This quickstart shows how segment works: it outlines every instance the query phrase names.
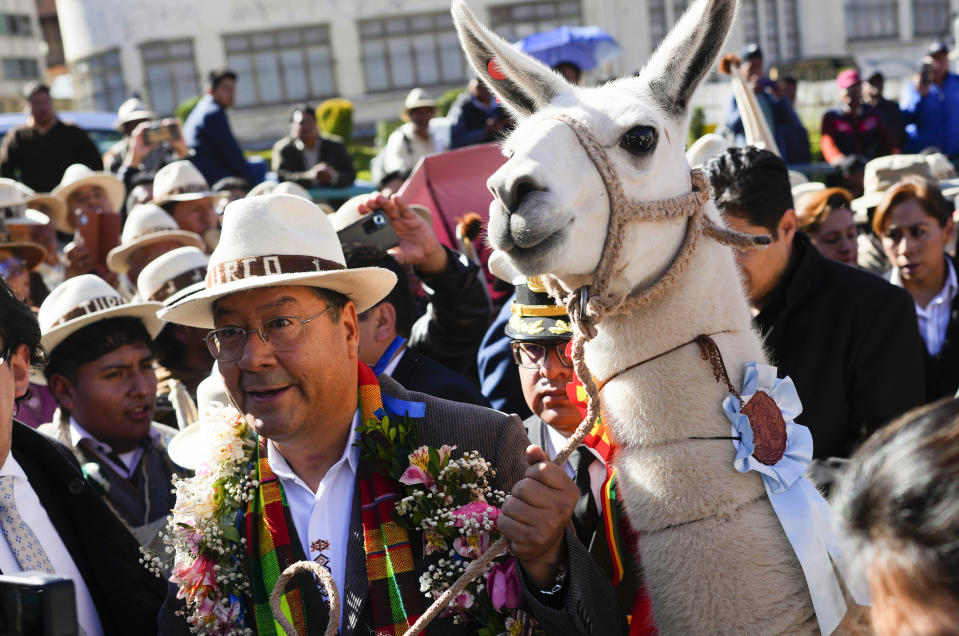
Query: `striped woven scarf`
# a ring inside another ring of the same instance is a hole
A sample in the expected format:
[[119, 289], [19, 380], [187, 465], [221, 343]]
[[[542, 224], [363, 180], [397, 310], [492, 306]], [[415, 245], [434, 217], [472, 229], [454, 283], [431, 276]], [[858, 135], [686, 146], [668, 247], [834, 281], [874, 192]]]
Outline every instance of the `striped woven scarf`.
[[[366, 462], [361, 462], [357, 479], [360, 495], [370, 599], [377, 636], [403, 634], [417, 619], [423, 610], [423, 597], [420, 591], [407, 531], [392, 520], [394, 504], [401, 497], [400, 484], [371, 470]], [[283, 570], [294, 563], [305, 559], [292, 522], [283, 488], [267, 462], [266, 439], [260, 437], [257, 458], [258, 492], [246, 511], [247, 557], [251, 573], [256, 632], [261, 636], [271, 636], [285, 633], [274, 618], [269, 602], [269, 596]], [[319, 592], [311, 574], [301, 574], [288, 584], [282, 598], [283, 612], [300, 634], [307, 634], [307, 624], [319, 621], [325, 626], [328, 616], [306, 618], [307, 598]], [[362, 423], [374, 418], [380, 420], [386, 413], [376, 377], [368, 366], [359, 362], [359, 402]], [[392, 406], [420, 406], [390, 399]], [[406, 415], [418, 416], [419, 412]]]

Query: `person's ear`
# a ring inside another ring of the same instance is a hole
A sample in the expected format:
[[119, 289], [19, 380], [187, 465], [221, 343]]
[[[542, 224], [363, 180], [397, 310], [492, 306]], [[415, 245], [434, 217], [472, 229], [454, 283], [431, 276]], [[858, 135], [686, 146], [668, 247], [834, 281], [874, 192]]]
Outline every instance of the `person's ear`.
[[784, 240], [791, 243], [797, 228], [797, 221], [794, 209], [790, 208], [785, 212], [780, 220], [778, 227], [779, 240]]
[[358, 319], [355, 305], [352, 301], [348, 301], [341, 310], [340, 321], [343, 327], [348, 352], [350, 359], [357, 359], [359, 342]]
[[22, 344], [15, 348], [10, 355], [10, 363], [14, 381], [15, 397], [19, 398], [26, 394], [29, 384], [29, 371], [30, 365], [29, 346]]
[[388, 302], [381, 302], [374, 310], [373, 316], [370, 317], [375, 321], [375, 334], [376, 340], [380, 342], [391, 341], [395, 337], [397, 332], [396, 327], [397, 312], [394, 306]]
[[49, 380], [48, 387], [59, 405], [68, 410], [72, 410], [76, 406], [77, 400], [77, 394], [72, 382], [64, 376], [60, 374], [54, 374]]
[[951, 244], [955, 240], [955, 236], [956, 230], [955, 223], [951, 214], [947, 219], [944, 228], [945, 236], [945, 240], [946, 244]]

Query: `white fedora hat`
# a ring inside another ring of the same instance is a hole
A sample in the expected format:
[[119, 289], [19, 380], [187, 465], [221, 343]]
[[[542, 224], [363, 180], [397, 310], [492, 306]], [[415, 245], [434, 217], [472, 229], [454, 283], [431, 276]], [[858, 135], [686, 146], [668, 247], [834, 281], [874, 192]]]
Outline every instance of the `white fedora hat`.
[[47, 216], [53, 223], [57, 230], [69, 233], [73, 231], [67, 219], [67, 211], [65, 202], [56, 197], [51, 194], [37, 193], [31, 188], [20, 182], [15, 182], [16, 186], [24, 195], [28, 210], [34, 210]]
[[69, 279], [54, 289], [41, 305], [38, 314], [38, 320], [42, 336], [41, 343], [47, 352], [51, 352], [68, 337], [85, 326], [104, 319], [127, 317], [141, 319], [151, 338], [155, 338], [165, 325], [155, 314], [163, 305], [157, 302], [125, 303], [119, 293], [101, 278], [91, 274], [86, 274]]
[[25, 192], [18, 185], [17, 181], [7, 178], [0, 178], [0, 215], [9, 223], [12, 219], [24, 217], [24, 213], [27, 208]]
[[147, 108], [145, 104], [140, 99], [133, 97], [123, 102], [118, 109], [117, 114], [117, 119], [113, 122], [113, 127], [118, 130], [122, 131], [124, 125], [130, 122], [156, 119], [157, 116], [155, 112]]
[[200, 328], [214, 328], [213, 305], [217, 300], [234, 293], [270, 286], [299, 285], [323, 288], [346, 295], [355, 303], [358, 312], [364, 311], [383, 299], [392, 289], [397, 279], [392, 272], [379, 267], [347, 269], [341, 246], [332, 224], [325, 214], [315, 204], [293, 195], [279, 194], [240, 199], [229, 204], [225, 210], [221, 241], [211, 255], [205, 282], [205, 290], [184, 299], [160, 312], [160, 316], [167, 321]]
[[110, 270], [119, 273], [126, 273], [129, 269], [129, 259], [134, 252], [148, 245], [167, 241], [176, 242], [184, 246], [204, 247], [203, 239], [196, 233], [180, 229], [173, 217], [157, 205], [148, 203], [135, 206], [131, 209], [123, 228], [120, 245], [112, 249], [107, 255], [106, 264]]
[[424, 107], [436, 108], [436, 102], [427, 91], [420, 87], [416, 87], [409, 92], [404, 102], [402, 114], [404, 119], [408, 119], [408, 112], [414, 109]]
[[248, 192], [247, 197], [258, 196], [268, 194], [291, 194], [312, 201], [311, 197], [308, 190], [299, 184], [293, 181], [276, 182], [270, 181], [263, 181], [255, 186]]
[[914, 175], [924, 177], [931, 180], [935, 180], [930, 167], [924, 156], [912, 154], [902, 154], [883, 156], [870, 160], [865, 166], [863, 182], [864, 186], [864, 195], [852, 201], [851, 206], [857, 223], [868, 223], [868, 209], [877, 207], [884, 197], [885, 192], [905, 176]]
[[720, 155], [733, 145], [725, 138], [715, 133], [707, 133], [695, 141], [686, 152], [686, 158], [691, 167], [701, 167], [711, 159]]
[[28, 270], [32, 270], [45, 256], [47, 252], [45, 247], [37, 243], [30, 241], [15, 240], [11, 235], [6, 226], [3, 218], [0, 216], [0, 249], [9, 250], [22, 258]]
[[137, 279], [138, 297], [146, 301], [162, 303], [167, 306], [192, 293], [203, 289], [208, 262], [208, 258], [202, 250], [194, 246], [186, 246], [168, 252], [158, 257], [145, 266]]
[[[58, 198], [67, 206], [69, 197], [76, 189], [87, 186], [96, 185], [101, 187], [105, 190], [114, 212], [119, 212], [122, 208], [126, 196], [124, 184], [110, 173], [93, 171], [86, 164], [71, 164], [65, 171], [60, 183], [50, 194]], [[72, 231], [72, 226], [71, 228], [65, 231]]]
[[189, 201], [222, 196], [219, 192], [213, 191], [201, 172], [188, 160], [182, 160], [169, 163], [158, 171], [154, 178], [152, 202], [158, 205], [169, 202]]

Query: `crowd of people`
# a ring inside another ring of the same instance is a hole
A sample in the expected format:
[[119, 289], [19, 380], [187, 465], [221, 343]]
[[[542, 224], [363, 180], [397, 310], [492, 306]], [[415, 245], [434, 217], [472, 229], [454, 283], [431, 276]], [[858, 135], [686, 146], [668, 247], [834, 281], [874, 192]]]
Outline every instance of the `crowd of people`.
[[[496, 470], [494, 488], [508, 495], [496, 521], [517, 562], [510, 590], [547, 633], [628, 633], [652, 633], [654, 622], [639, 570], [617, 571], [620, 531], [601, 519], [609, 457], [584, 444], [561, 467], [549, 464], [583, 417], [566, 385], [574, 381], [570, 318], [536, 278], [504, 281], [513, 294], [496, 306], [481, 264], [442, 244], [431, 227], [431, 211], [390, 194], [422, 157], [444, 149], [429, 127], [437, 102], [421, 88], [409, 92], [402, 113], [405, 123], [393, 132], [373, 166], [381, 190], [332, 207], [313, 204], [308, 188], [350, 186], [357, 174], [343, 141], [320, 132], [312, 106], [292, 106], [289, 133], [273, 146], [272, 168], [281, 183], [262, 183], [266, 166], [246, 160], [228, 124], [237, 75], [226, 69], [210, 73], [207, 92], [184, 122], [160, 118], [136, 97], [120, 106], [116, 126], [125, 136], [102, 157], [81, 129], [57, 119], [47, 86], [33, 83], [24, 92], [30, 119], [8, 133], [0, 150], [0, 471], [0, 566], [5, 573], [36, 569], [73, 578], [82, 634], [188, 633], [183, 590], [149, 574], [137, 549], [161, 551], [168, 517], [184, 504], [173, 495], [176, 480], [198, 470], [182, 437], [211, 403], [231, 404], [258, 418], [257, 495], [283, 505], [240, 518], [231, 529], [251, 545], [270, 531], [280, 570], [298, 560], [327, 564], [340, 591], [342, 633], [385, 627], [363, 537], [367, 535], [371, 465], [354, 444], [363, 400], [381, 401], [379, 413], [418, 403], [420, 443], [480, 451]], [[836, 500], [868, 561], [872, 589], [909, 600], [905, 606], [878, 602], [884, 634], [920, 625], [926, 634], [957, 631], [956, 557], [955, 542], [956, 402], [947, 400], [959, 390], [959, 295], [954, 218], [958, 188], [950, 158], [959, 152], [959, 76], [948, 72], [948, 49], [936, 43], [898, 106], [883, 97], [883, 77], [844, 70], [837, 77], [840, 105], [823, 115], [823, 156], [837, 171], [838, 183], [797, 183], [786, 164], [809, 162], [809, 139], [793, 108], [796, 81], [768, 82], [758, 46], [745, 50], [741, 68], [775, 134], [779, 152], [747, 145], [735, 102], [728, 123], [733, 138], [703, 164], [717, 206], [730, 229], [772, 238], [767, 249], [736, 253], [755, 327], [780, 374], [794, 379], [816, 450], [810, 476]], [[474, 78], [450, 110], [452, 147], [494, 141], [510, 127], [510, 118], [482, 81]], [[389, 246], [341, 242], [338, 233], [374, 212], [382, 214], [396, 237]], [[270, 590], [280, 572], [255, 568], [251, 590]], [[303, 589], [304, 613], [325, 617], [325, 599]], [[417, 576], [432, 567], [419, 546], [405, 556]], [[472, 633], [446, 616], [435, 621], [431, 633]], [[916, 561], [902, 560], [917, 545]]]

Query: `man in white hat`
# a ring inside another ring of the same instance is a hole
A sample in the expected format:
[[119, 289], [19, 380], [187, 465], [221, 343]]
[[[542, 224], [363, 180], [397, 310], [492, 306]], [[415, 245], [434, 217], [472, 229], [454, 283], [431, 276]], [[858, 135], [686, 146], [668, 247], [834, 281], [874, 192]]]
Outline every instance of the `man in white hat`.
[[123, 227], [120, 245], [114, 248], [108, 253], [106, 261], [107, 267], [119, 277], [121, 294], [131, 298], [136, 290], [137, 280], [140, 273], [148, 264], [161, 255], [183, 246], [205, 247], [202, 237], [196, 233], [180, 229], [174, 219], [159, 206], [149, 203], [136, 206], [131, 210]]
[[171, 163], [163, 167], [156, 175], [154, 179], [152, 203], [161, 207], [175, 220], [180, 229], [194, 233], [203, 237], [209, 250], [214, 248], [218, 240], [218, 219], [216, 209], [216, 201], [221, 195], [210, 188], [208, 182], [192, 162], [184, 160]]
[[[15, 419], [29, 396], [30, 367], [44, 363], [36, 314], [14, 297], [8, 286], [0, 279], [0, 498], [4, 509], [0, 519], [0, 569], [6, 576], [29, 570], [55, 574], [72, 580], [77, 624], [86, 636], [121, 636], [157, 633], [156, 615], [163, 598], [163, 583], [140, 565], [139, 545], [102, 501], [84, 475], [74, 456], [65, 448]], [[23, 633], [6, 624], [4, 633]], [[33, 551], [22, 550], [24, 544], [34, 542]], [[65, 618], [64, 607], [57, 607], [58, 618]]]
[[[347, 269], [335, 230], [316, 205], [291, 195], [268, 195], [233, 201], [224, 214], [223, 239], [211, 256], [203, 289], [160, 312], [164, 320], [211, 330], [206, 339], [233, 404], [256, 419], [254, 430], [259, 435], [255, 500], [285, 501], [286, 506], [251, 506], [239, 531], [256, 551], [250, 559], [252, 591], [247, 604], [246, 627], [275, 626], [266, 598], [280, 572], [297, 560], [318, 560], [329, 568], [341, 599], [340, 633], [346, 636], [388, 629], [401, 631], [427, 606], [418, 581], [427, 568], [418, 546], [424, 541], [419, 531], [388, 525], [392, 498], [378, 495], [398, 488], [397, 477], [362, 454], [354, 442], [367, 439], [357, 428], [386, 412], [416, 428], [419, 445], [456, 445], [455, 455], [475, 450], [496, 468], [491, 487], [510, 493], [497, 520], [498, 528], [510, 541], [522, 603], [547, 633], [585, 634], [589, 627], [601, 634], [625, 633], [628, 627], [605, 577], [567, 527], [579, 493], [563, 469], [549, 463], [541, 448], [530, 446], [518, 417], [409, 392], [384, 375], [376, 376], [358, 358], [358, 314], [378, 303], [396, 284], [395, 274], [378, 268]], [[308, 585], [298, 586], [306, 621], [321, 628], [328, 623], [327, 608], [311, 577]], [[187, 633], [186, 620], [174, 613], [181, 604], [173, 589], [160, 616], [160, 633]], [[389, 595], [377, 568], [382, 554], [376, 546], [388, 526], [394, 569], [384, 575], [395, 585]], [[456, 625], [449, 617], [436, 619], [429, 629], [434, 634], [476, 634], [476, 624]], [[267, 556], [279, 566], [263, 567], [261, 543], [246, 535], [268, 530], [274, 543]], [[390, 602], [390, 594], [402, 598], [401, 608]]]
[[164, 325], [155, 315], [162, 304], [155, 302], [125, 304], [121, 296], [103, 280], [89, 274], [69, 279], [49, 295], [37, 313], [42, 335], [41, 342], [50, 357], [43, 373], [59, 407], [52, 423], [41, 426], [39, 430], [67, 446], [79, 461], [93, 487], [142, 545], [157, 547], [158, 537], [173, 503], [171, 475], [180, 471], [167, 457], [166, 442], [176, 431], [152, 421], [156, 400], [153, 340]]
[[61, 180], [67, 167], [75, 163], [81, 163], [93, 170], [102, 170], [102, 160], [99, 151], [82, 128], [75, 125], [63, 122], [57, 117], [48, 86], [40, 82], [31, 82], [25, 86], [23, 94], [29, 116], [25, 124], [11, 128], [7, 133], [0, 148], [0, 176], [17, 179], [37, 192], [50, 192]]
[[405, 100], [401, 116], [405, 123], [392, 133], [380, 154], [382, 175], [397, 172], [405, 178], [409, 175], [419, 160], [424, 156], [445, 151], [441, 140], [430, 132], [429, 122], [436, 114], [436, 102], [423, 88], [413, 88]]
[[23, 241], [14, 239], [8, 230], [4, 219], [0, 218], [0, 277], [4, 278], [19, 298], [26, 301], [32, 306], [36, 306], [37, 296], [46, 296], [46, 290], [41, 281], [31, 280], [33, 271], [46, 255], [46, 249], [41, 245], [31, 241]]

